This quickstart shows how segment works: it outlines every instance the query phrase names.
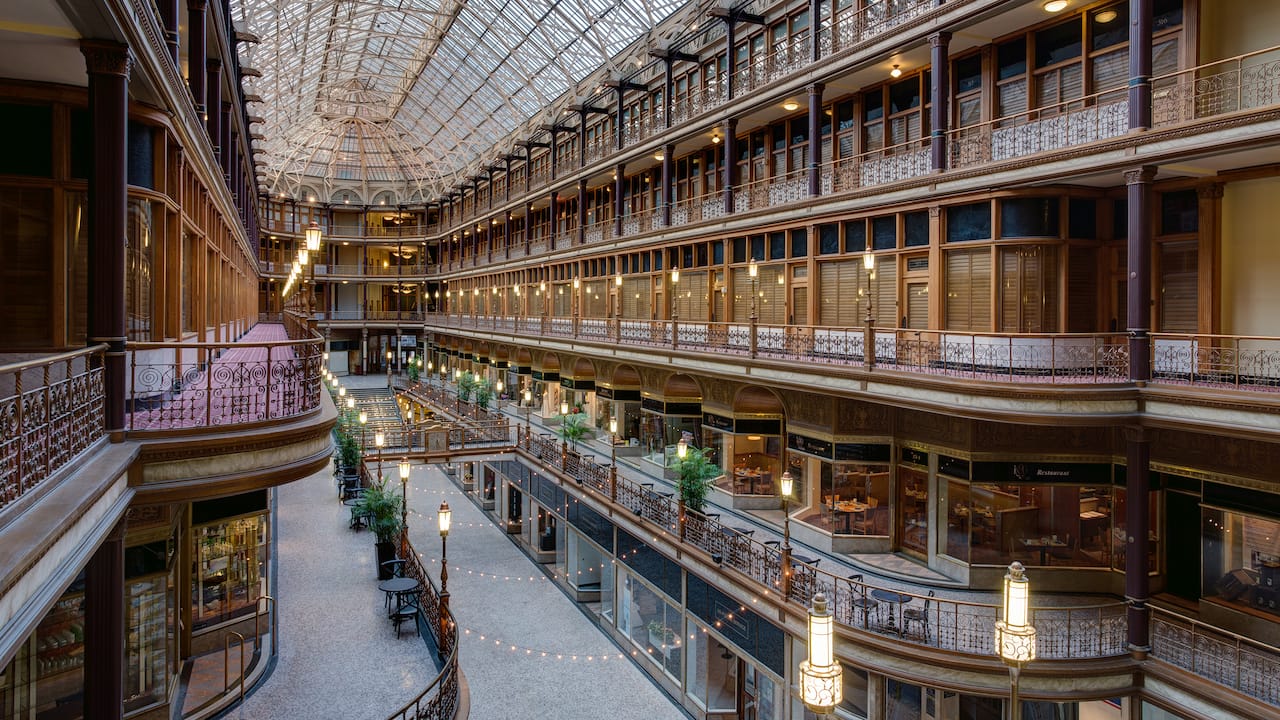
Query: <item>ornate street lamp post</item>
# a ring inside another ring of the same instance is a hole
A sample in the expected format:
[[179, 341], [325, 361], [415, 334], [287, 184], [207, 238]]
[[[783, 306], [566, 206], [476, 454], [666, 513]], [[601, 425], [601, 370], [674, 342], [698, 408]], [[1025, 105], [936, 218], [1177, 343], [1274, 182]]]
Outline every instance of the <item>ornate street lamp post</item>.
[[308, 301], [309, 309], [309, 315], [314, 316], [316, 303], [315, 290], [315, 266], [318, 262], [322, 235], [322, 231], [320, 226], [314, 219], [304, 231], [305, 245], [306, 249], [310, 255], [310, 285]]
[[1003, 619], [995, 623], [995, 651], [1009, 668], [1011, 689], [1008, 720], [1021, 720], [1021, 702], [1019, 698], [1019, 677], [1022, 666], [1036, 657], [1036, 629], [1030, 624], [1029, 609], [1029, 582], [1024, 573], [1024, 568], [1020, 562], [1015, 561], [1009, 567], [1003, 583]]
[[377, 476], [380, 487], [383, 481], [382, 464], [382, 450], [385, 443], [385, 434], [382, 430], [378, 430], [375, 434], [375, 443], [377, 450]]
[[438, 513], [438, 521], [439, 531], [442, 543], [441, 569], [440, 616], [440, 646], [443, 648], [448, 626], [449, 610], [449, 593], [447, 589], [447, 538], [451, 523], [451, 511], [446, 500], [441, 502]]
[[611, 456], [610, 473], [610, 500], [616, 503], [617, 493], [617, 471], [616, 448], [618, 426], [617, 417], [611, 417], [609, 423]]
[[407, 556], [408, 548], [407, 507], [407, 482], [410, 476], [411, 468], [410, 463], [406, 457], [401, 460], [399, 464], [399, 474], [402, 485], [402, 510], [401, 557]]
[[794, 479], [789, 470], [783, 473], [780, 480], [780, 486], [784, 515], [784, 539], [780, 548], [782, 572], [782, 592], [784, 598], [789, 597], [793, 569], [791, 560], [792, 556], [792, 548], [789, 541], [789, 501], [792, 494]]

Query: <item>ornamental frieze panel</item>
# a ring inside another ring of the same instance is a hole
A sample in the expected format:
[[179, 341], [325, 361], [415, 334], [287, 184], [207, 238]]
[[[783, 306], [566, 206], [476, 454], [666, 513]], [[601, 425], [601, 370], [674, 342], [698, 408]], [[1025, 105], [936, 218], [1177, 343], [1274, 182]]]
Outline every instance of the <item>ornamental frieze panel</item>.
[[834, 433], [841, 435], [891, 435], [894, 431], [894, 410], [888, 406], [847, 399], [837, 399], [835, 403], [835, 421]]
[[1280, 444], [1269, 443], [1252, 440], [1174, 430], [1159, 429], [1152, 432], [1151, 458], [1153, 462], [1186, 467], [1190, 469], [1241, 477], [1274, 481], [1276, 467], [1280, 465]]
[[1112, 428], [1102, 427], [1072, 427], [1029, 425], [989, 422], [974, 422], [972, 428], [972, 450], [979, 453], [998, 452], [1025, 453], [1029, 452], [1052, 453], [1074, 452], [1105, 455], [1113, 454]]
[[904, 409], [900, 411], [898, 419], [899, 436], [909, 439], [940, 444], [957, 449], [966, 449], [970, 448], [972, 420], [944, 414]]

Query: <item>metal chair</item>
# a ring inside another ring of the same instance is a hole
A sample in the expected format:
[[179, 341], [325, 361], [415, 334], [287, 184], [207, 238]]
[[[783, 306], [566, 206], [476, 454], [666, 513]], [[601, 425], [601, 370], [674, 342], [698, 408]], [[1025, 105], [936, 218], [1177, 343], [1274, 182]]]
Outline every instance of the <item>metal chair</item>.
[[863, 628], [869, 628], [869, 611], [876, 610], [879, 616], [879, 602], [867, 595], [865, 584], [863, 582], [864, 576], [861, 574], [853, 574], [848, 578], [858, 584], [858, 589], [859, 595], [851, 600], [851, 607], [862, 610]]
[[908, 632], [913, 624], [917, 624], [921, 625], [923, 639], [928, 641], [929, 633], [929, 612], [931, 600], [929, 598], [935, 597], [935, 591], [929, 590], [922, 609], [907, 607], [902, 610], [902, 630], [904, 634]]
[[399, 639], [401, 632], [401, 626], [407, 622], [412, 622], [415, 628], [420, 609], [415, 595], [408, 602], [400, 603], [395, 611], [391, 616], [396, 633], [397, 639]]

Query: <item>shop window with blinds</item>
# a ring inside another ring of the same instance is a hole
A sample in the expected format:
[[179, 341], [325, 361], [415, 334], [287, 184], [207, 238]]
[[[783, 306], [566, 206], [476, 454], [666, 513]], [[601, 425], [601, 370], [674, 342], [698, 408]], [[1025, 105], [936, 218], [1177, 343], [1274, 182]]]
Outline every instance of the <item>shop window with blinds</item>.
[[582, 289], [582, 317], [595, 318], [604, 318], [608, 316], [609, 302], [608, 289], [604, 281], [583, 282]]
[[1035, 67], [1036, 107], [1051, 109], [1052, 106], [1083, 97], [1082, 40], [1078, 21], [1070, 21], [1036, 32], [1035, 37]]
[[1056, 332], [1058, 327], [1058, 275], [1056, 246], [1040, 245], [1025, 245], [999, 248], [1001, 273], [1000, 308], [1000, 323], [997, 331], [1013, 333], [1037, 333]]
[[996, 53], [997, 61], [997, 112], [999, 117], [1004, 118], [1010, 117], [1023, 113], [1028, 109], [1027, 71], [1027, 47], [1025, 38], [1018, 38], [998, 45]]
[[818, 324], [833, 327], [861, 327], [865, 320], [866, 303], [873, 298], [869, 272], [863, 267], [863, 262], [861, 258], [854, 260], [845, 260], [821, 263], [818, 269], [819, 289]]
[[824, 158], [833, 159], [853, 158], [856, 154], [856, 146], [857, 124], [854, 112], [854, 100], [845, 100], [834, 105], [833, 111], [835, 119], [835, 130], [836, 134], [835, 147], [838, 153], [835, 158], [824, 154]]
[[552, 315], [555, 317], [572, 317], [572, 295], [573, 291], [571, 283], [557, 283], [552, 288]]
[[865, 152], [873, 152], [884, 148], [884, 101], [882, 89], [877, 89], [864, 94], [862, 99], [863, 117], [862, 123], [863, 129], [863, 145]]
[[[869, 280], [873, 301], [873, 313], [877, 327], [896, 327], [899, 321], [897, 292], [898, 286], [897, 257], [893, 255], [878, 255], [875, 269], [871, 274]], [[928, 317], [926, 314], [919, 317]]]
[[152, 341], [153, 277], [155, 247], [160, 238], [156, 221], [157, 217], [151, 202], [143, 200], [130, 200], [128, 204], [126, 247], [126, 306], [128, 322], [127, 335], [130, 341]]
[[1098, 292], [1098, 248], [1073, 245], [1068, 248], [1067, 263], [1067, 333], [1088, 333], [1098, 330], [1097, 324], [1099, 299]]
[[708, 312], [708, 273], [703, 271], [697, 272], [681, 271], [679, 282], [674, 286], [673, 305], [681, 321], [706, 321]]
[[651, 282], [649, 275], [641, 277], [628, 277], [624, 278], [622, 290], [622, 305], [623, 317], [627, 319], [647, 320], [652, 319], [650, 286]]
[[946, 289], [945, 307], [946, 329], [955, 331], [988, 332], [991, 328], [991, 252], [988, 247], [969, 250], [948, 250], [945, 257]]
[[800, 286], [802, 287], [794, 287], [792, 291], [792, 311], [789, 320], [789, 324], [805, 326], [809, 324], [808, 307], [808, 287]]
[[[785, 265], [758, 266], [758, 276], [754, 283], [757, 319], [762, 324], [782, 324], [786, 322], [785, 311], [785, 284], [778, 281], [784, 277]], [[733, 285], [734, 289], [733, 322], [744, 323], [749, 322], [753, 284], [746, 267], [733, 268]]]
[[956, 126], [961, 128], [977, 124], [982, 121], [982, 55], [975, 54], [954, 61], [953, 66], [954, 88], [953, 87], [955, 120]]
[[1159, 332], [1176, 333], [1194, 333], [1198, 331], [1198, 240], [1191, 239], [1159, 243], [1159, 276], [1157, 286], [1159, 293]]
[[918, 140], [923, 136], [923, 102], [924, 92], [921, 85], [925, 83], [926, 74], [920, 74], [892, 84], [887, 87], [888, 113], [888, 135], [887, 142], [890, 147]]

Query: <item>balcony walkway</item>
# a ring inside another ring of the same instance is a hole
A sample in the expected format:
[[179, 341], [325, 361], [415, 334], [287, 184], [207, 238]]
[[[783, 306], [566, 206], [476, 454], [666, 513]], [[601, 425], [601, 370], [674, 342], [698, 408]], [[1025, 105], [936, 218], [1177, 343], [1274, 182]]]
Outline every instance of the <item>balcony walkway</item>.
[[232, 343], [141, 343], [129, 351], [129, 366], [126, 371], [129, 387], [127, 429], [132, 430], [175, 430], [199, 427], [213, 427], [289, 417], [309, 409], [308, 380], [315, 370], [307, 346], [291, 342], [284, 324], [259, 322]]

